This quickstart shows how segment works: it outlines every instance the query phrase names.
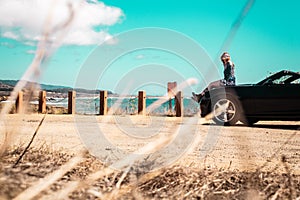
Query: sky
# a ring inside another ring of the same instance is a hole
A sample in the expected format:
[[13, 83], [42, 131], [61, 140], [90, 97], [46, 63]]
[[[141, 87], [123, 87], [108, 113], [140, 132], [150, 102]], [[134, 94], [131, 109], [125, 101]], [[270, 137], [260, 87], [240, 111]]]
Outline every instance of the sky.
[[[238, 84], [258, 82], [271, 73], [284, 69], [296, 71], [300, 71], [300, 1], [294, 0], [280, 1], [256, 0], [243, 18], [238, 18], [248, 1], [240, 0], [231, 0], [227, 1], [215, 0], [208, 1], [198, 0], [175, 1], [167, 0], [109, 0], [101, 1], [91, 0], [87, 1], [71, 0], [0, 0], [0, 48], [1, 68], [0, 79], [20, 79], [33, 60], [44, 30], [52, 30], [49, 39], [56, 45], [46, 48], [50, 53], [50, 57], [43, 65], [43, 70], [40, 79], [41, 83], [70, 86], [95, 87], [116, 92], [134, 92], [141, 89], [146, 89], [152, 95], [164, 92], [167, 82], [174, 81], [179, 83], [190, 78], [198, 79], [198, 84], [189, 90], [202, 90], [211, 81], [222, 77], [222, 65], [219, 58], [222, 51], [227, 51], [231, 54], [232, 60], [235, 64], [235, 71]], [[136, 49], [128, 49], [112, 59], [106, 67], [100, 63], [107, 58], [109, 53], [122, 49], [125, 41], [132, 48], [143, 40], [147, 40], [148, 36], [156, 39], [157, 46], [153, 45], [154, 48], [140, 46]], [[98, 59], [89, 70], [83, 82], [91, 84], [77, 83], [92, 56], [95, 60], [95, 52], [102, 52]], [[75, 13], [71, 25], [66, 28], [62, 26], [71, 15], [68, 5], [71, 5]], [[224, 44], [237, 21], [240, 25], [224, 48]], [[203, 53], [198, 59], [201, 64], [196, 64], [190, 60], [195, 52]], [[191, 41], [191, 45], [196, 44], [203, 52], [184, 46]], [[162, 36], [159, 31], [154, 31], [155, 36], [151, 35], [152, 29], [161, 30]], [[182, 53], [174, 51], [182, 46]], [[170, 42], [162, 49], [159, 44], [164, 44]], [[135, 31], [145, 29], [145, 34]], [[163, 31], [168, 34], [163, 36]]]

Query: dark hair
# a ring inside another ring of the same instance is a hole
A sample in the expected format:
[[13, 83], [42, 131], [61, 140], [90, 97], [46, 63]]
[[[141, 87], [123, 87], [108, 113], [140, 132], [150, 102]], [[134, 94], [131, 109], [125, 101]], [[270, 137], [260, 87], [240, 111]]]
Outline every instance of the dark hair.
[[224, 57], [230, 57], [230, 54], [228, 52], [224, 52], [221, 56], [221, 60], [223, 60]]

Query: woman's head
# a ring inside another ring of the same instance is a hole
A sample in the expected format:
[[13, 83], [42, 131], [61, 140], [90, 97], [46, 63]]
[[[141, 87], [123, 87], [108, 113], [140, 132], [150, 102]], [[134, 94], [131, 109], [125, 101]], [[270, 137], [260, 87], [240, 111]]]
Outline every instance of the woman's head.
[[228, 52], [224, 52], [221, 56], [221, 59], [223, 63], [225, 63], [229, 61], [230, 60], [230, 56]]

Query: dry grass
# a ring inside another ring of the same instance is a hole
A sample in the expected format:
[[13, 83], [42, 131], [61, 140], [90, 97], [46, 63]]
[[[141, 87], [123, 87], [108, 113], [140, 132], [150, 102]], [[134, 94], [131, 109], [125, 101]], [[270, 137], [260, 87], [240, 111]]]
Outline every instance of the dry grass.
[[[122, 165], [123, 171], [115, 171], [109, 168], [94, 157], [88, 154], [70, 155], [62, 150], [52, 151], [46, 146], [30, 148], [16, 166], [15, 164], [24, 150], [21, 146], [7, 149], [19, 127], [15, 127], [16, 131], [11, 133], [5, 132], [4, 144], [0, 149], [1, 154], [0, 177], [0, 199], [12, 199], [16, 198], [23, 199], [57, 199], [61, 198], [80, 199], [273, 199], [300, 199], [300, 175], [292, 175], [283, 156], [281, 164], [286, 171], [280, 173], [275, 171], [265, 172], [260, 169], [254, 172], [233, 171], [220, 169], [194, 169], [187, 166], [173, 166], [149, 173], [144, 173], [134, 167], [134, 158]], [[45, 63], [60, 44], [53, 44], [49, 38], [54, 32], [59, 32], [60, 36], [58, 41], [62, 41], [62, 37], [69, 28], [77, 10], [69, 6], [69, 18], [58, 26], [51, 29], [46, 21], [42, 39], [39, 44], [35, 58], [22, 78], [38, 82]], [[238, 22], [233, 27], [222, 47], [227, 47], [241, 23], [242, 19], [246, 16], [254, 1], [249, 0], [242, 12]], [[25, 88], [25, 83], [20, 82], [14, 89], [8, 100], [15, 100], [18, 92]], [[5, 119], [6, 114], [13, 111], [12, 105], [8, 105], [1, 109], [1, 117]], [[156, 149], [154, 144], [153, 148], [143, 149], [147, 152]], [[171, 139], [171, 133], [169, 138], [165, 138], [165, 142]], [[33, 92], [36, 88], [31, 88], [29, 92]], [[27, 109], [31, 109], [27, 101]], [[53, 16], [49, 15], [48, 22]]]
[[[74, 191], [66, 195], [72, 199], [137, 199], [141, 198], [148, 199], [254, 199], [295, 199], [300, 196], [300, 176], [291, 174], [287, 172], [282, 173], [258, 171], [254, 172], [247, 172], [216, 169], [195, 169], [188, 167], [176, 165], [153, 172], [145, 174], [139, 174], [132, 168], [125, 175], [119, 171], [111, 171], [100, 178], [86, 184], [82, 184]], [[23, 150], [18, 147], [5, 152], [1, 163], [0, 186], [0, 199], [13, 199], [30, 188], [40, 188], [40, 181], [44, 182], [47, 178], [58, 171], [62, 172], [66, 165], [77, 157], [60, 151], [49, 151], [49, 147], [42, 147], [38, 149], [30, 149], [19, 164], [14, 168], [12, 167]], [[75, 181], [85, 182], [91, 174], [98, 172], [105, 171], [106, 167], [98, 160], [89, 154], [85, 154], [74, 163], [50, 184], [42, 190], [38, 192], [36, 198], [41, 199], [50, 199], [63, 192], [66, 187], [71, 183]], [[283, 159], [282, 164], [287, 166]]]

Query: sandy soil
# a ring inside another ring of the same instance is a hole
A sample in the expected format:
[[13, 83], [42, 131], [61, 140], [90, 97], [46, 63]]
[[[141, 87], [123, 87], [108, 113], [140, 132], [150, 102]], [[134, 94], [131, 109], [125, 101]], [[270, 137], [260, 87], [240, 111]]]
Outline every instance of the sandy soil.
[[[0, 174], [0, 199], [214, 199], [300, 199], [300, 146], [300, 122], [261, 122], [253, 127], [246, 127], [239, 124], [233, 127], [222, 127], [196, 117], [177, 118], [173, 117], [109, 116], [104, 117], [94, 116], [47, 115], [41, 126], [38, 126], [45, 115], [32, 114], [34, 115], [8, 115], [0, 121], [1, 139], [1, 147], [7, 145], [12, 146], [1, 153]], [[35, 132], [37, 133], [31, 146], [19, 162], [17, 162], [24, 151], [24, 147], [28, 144]], [[82, 149], [88, 149], [90, 154], [81, 155]], [[113, 164], [114, 168], [123, 170], [112, 170], [109, 166]]]
[[[292, 172], [300, 175], [300, 122], [289, 121], [289, 122], [278, 121], [266, 122], [260, 122], [252, 127], [246, 127], [240, 124], [232, 127], [224, 127], [216, 126], [211, 122], [194, 117], [181, 118], [169, 117], [164, 117], [118, 116], [112, 116], [108, 117], [57, 115], [47, 115], [37, 134], [37, 135], [32, 145], [38, 147], [42, 145], [46, 145], [51, 149], [65, 151], [63, 152], [75, 153], [86, 146], [89, 140], [96, 141], [96, 145], [101, 145], [105, 155], [109, 154], [111, 148], [100, 142], [98, 132], [100, 131], [110, 143], [113, 146], [124, 152], [126, 156], [135, 151], [139, 151], [144, 146], [152, 142], [161, 140], [162, 136], [171, 135], [179, 131], [180, 138], [169, 141], [168, 144], [175, 144], [170, 151], [175, 151], [174, 148], [180, 149], [175, 156], [171, 156], [169, 164], [176, 162], [182, 165], [200, 168], [221, 168], [234, 170], [253, 171], [258, 169], [267, 170], [284, 170], [280, 160], [284, 156]], [[7, 115], [1, 126], [1, 130], [4, 131], [9, 135], [13, 145], [26, 145], [30, 140], [44, 115], [34, 114], [32, 115]], [[88, 143], [89, 149], [94, 148]], [[154, 152], [162, 147], [157, 147]], [[85, 133], [91, 133], [86, 136]]]

